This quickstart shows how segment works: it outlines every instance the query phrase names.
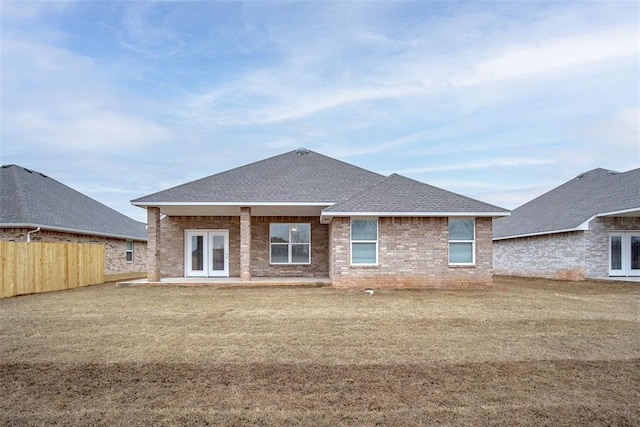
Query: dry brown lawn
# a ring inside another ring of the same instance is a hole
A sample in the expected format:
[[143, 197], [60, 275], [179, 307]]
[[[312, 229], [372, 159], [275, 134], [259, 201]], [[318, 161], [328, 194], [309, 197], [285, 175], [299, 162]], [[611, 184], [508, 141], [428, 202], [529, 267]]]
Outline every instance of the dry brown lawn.
[[494, 291], [379, 290], [371, 297], [361, 291], [324, 288], [121, 288], [112, 284], [0, 300], [0, 425], [311, 425], [315, 426], [370, 425], [625, 425], [640, 426], [640, 284], [613, 282], [562, 282], [497, 277]]

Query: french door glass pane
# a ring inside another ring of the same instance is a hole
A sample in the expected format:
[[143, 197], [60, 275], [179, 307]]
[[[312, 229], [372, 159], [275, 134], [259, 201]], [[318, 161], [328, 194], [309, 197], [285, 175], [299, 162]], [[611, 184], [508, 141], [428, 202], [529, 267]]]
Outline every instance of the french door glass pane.
[[271, 244], [271, 263], [289, 263], [288, 248], [287, 244], [281, 245], [283, 244]]
[[449, 262], [452, 264], [468, 264], [473, 263], [473, 243], [449, 243]]
[[204, 247], [203, 240], [203, 236], [192, 236], [191, 246], [192, 250], [192, 260], [191, 267], [193, 271], [202, 271], [204, 268], [204, 262], [203, 251]]
[[611, 236], [610, 246], [611, 260], [611, 270], [622, 270], [622, 236]]
[[376, 264], [376, 243], [352, 243], [352, 264]]
[[214, 235], [212, 238], [212, 271], [224, 271], [224, 236]]
[[631, 236], [631, 270], [640, 270], [640, 236]]
[[309, 244], [292, 244], [292, 263], [309, 263]]

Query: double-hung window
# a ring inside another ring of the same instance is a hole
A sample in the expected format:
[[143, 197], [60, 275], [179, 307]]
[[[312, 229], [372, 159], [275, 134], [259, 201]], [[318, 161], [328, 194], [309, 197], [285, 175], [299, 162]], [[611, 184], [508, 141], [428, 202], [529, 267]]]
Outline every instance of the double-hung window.
[[126, 243], [126, 261], [129, 262], [133, 262], [133, 252], [134, 248], [133, 241], [131, 240], [127, 240]]
[[310, 223], [270, 223], [270, 264], [310, 264], [310, 252], [311, 247], [310, 242]]
[[448, 222], [449, 238], [449, 264], [454, 265], [475, 265], [475, 219], [471, 218], [449, 218]]
[[364, 265], [377, 265], [378, 259], [378, 218], [353, 218], [351, 221], [351, 264]]

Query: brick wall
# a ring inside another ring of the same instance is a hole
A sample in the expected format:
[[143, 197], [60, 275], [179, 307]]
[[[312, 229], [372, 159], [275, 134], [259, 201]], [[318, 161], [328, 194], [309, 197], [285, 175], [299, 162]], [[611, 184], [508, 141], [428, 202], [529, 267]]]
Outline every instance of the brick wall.
[[494, 241], [494, 270], [496, 274], [569, 280], [583, 280], [587, 277], [602, 278], [609, 277], [609, 232], [614, 231], [625, 231], [640, 230], [640, 218], [614, 217], [602, 217], [591, 220], [587, 231], [579, 231]]
[[[319, 217], [252, 217], [252, 227], [251, 266], [252, 275], [256, 277], [329, 277], [328, 239], [328, 225], [320, 223]], [[311, 265], [269, 265], [269, 223], [310, 223], [311, 229]]]
[[537, 277], [567, 280], [583, 280], [586, 274], [585, 261], [585, 233], [581, 231], [571, 232], [494, 241], [494, 274], [530, 277]]
[[331, 254], [331, 277], [334, 287], [412, 287], [435, 288], [487, 288], [492, 286], [492, 220], [488, 218], [476, 218], [476, 266], [450, 266], [448, 262], [448, 218], [403, 218], [381, 217], [378, 221], [378, 266], [351, 266], [350, 261], [350, 218], [334, 218], [330, 227]]
[[210, 229], [229, 230], [229, 273], [231, 277], [240, 277], [240, 218], [229, 216], [220, 217], [198, 216], [168, 216], [161, 220], [161, 240], [160, 245], [161, 277], [183, 277], [185, 273], [185, 229]]
[[608, 277], [609, 273], [609, 233], [613, 231], [640, 231], [640, 218], [626, 217], [600, 217], [591, 221], [589, 225], [589, 229], [586, 233], [586, 245], [585, 249], [586, 267], [586, 273], [587, 277]]
[[[31, 234], [31, 241], [36, 242], [61, 242], [84, 243], [99, 244], [104, 245], [105, 251], [105, 274], [135, 273], [147, 271], [147, 246], [146, 242], [134, 241], [134, 258], [133, 262], [126, 262], [126, 240], [103, 237], [76, 234], [45, 230]], [[13, 228], [9, 229], [0, 229], [0, 240], [26, 242], [26, 233], [34, 229], [17, 229]]]
[[[329, 273], [328, 262], [328, 226], [319, 222], [319, 217], [251, 217], [251, 277], [327, 277]], [[161, 222], [161, 269], [163, 277], [184, 277], [184, 245], [185, 229], [214, 229], [229, 230], [229, 277], [240, 277], [240, 217], [207, 217], [173, 216], [164, 218]], [[270, 222], [291, 223], [311, 223], [311, 265], [269, 265], [269, 226]]]

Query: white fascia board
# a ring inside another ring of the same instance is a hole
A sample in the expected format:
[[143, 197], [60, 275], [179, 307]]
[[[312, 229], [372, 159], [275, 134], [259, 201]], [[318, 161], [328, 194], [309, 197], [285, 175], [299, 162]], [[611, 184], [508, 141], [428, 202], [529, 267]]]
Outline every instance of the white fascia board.
[[322, 214], [323, 216], [332, 217], [354, 217], [358, 216], [379, 217], [496, 217], [509, 216], [511, 212], [327, 212]]
[[615, 211], [600, 213], [595, 215], [595, 218], [596, 217], [617, 216], [632, 213], [640, 213], [640, 207], [635, 207], [637, 208], [633, 208]]
[[131, 202], [134, 206], [145, 207], [176, 206], [239, 206], [241, 207], [260, 206], [330, 206], [336, 203], [334, 202], [147, 202], [135, 203]]
[[145, 242], [148, 240], [146, 239], [142, 239], [137, 237], [104, 233], [99, 232], [75, 229], [51, 226], [46, 225], [32, 224], [18, 224], [12, 223], [6, 224], [4, 223], [0, 223], [0, 228], [36, 228], [40, 227], [42, 231], [43, 230], [62, 232], [73, 234], [79, 234], [86, 235], [119, 239], [126, 240], [131, 240]]
[[519, 238], [539, 236], [544, 235], [564, 233], [568, 232], [583, 231], [588, 231], [588, 225], [591, 220], [591, 218], [577, 227], [568, 229], [553, 230], [540, 232], [530, 233], [494, 238], [493, 237], [493, 241], [504, 240]]
[[329, 223], [333, 217], [469, 217], [492, 217], [490, 218], [498, 217], [509, 216], [511, 212], [429, 212], [329, 212], [325, 213], [323, 212], [320, 219], [322, 223]]

